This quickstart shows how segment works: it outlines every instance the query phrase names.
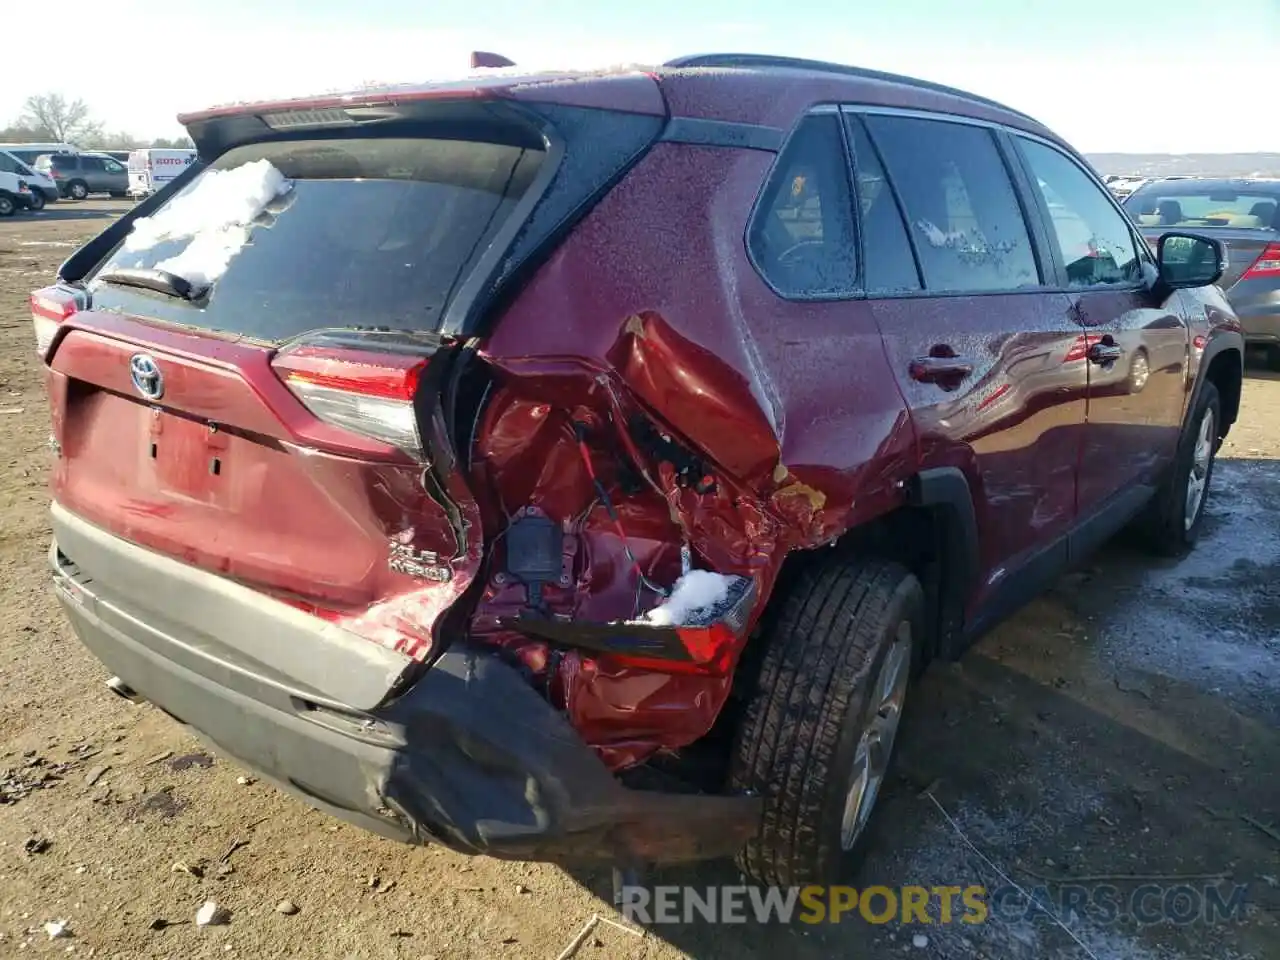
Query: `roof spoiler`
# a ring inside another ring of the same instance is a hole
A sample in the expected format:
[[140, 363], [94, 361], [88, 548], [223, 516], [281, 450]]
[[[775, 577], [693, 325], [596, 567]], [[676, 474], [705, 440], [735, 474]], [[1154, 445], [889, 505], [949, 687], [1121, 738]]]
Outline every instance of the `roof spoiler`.
[[516, 67], [514, 61], [495, 53], [482, 51], [472, 51], [470, 59], [471, 69]]

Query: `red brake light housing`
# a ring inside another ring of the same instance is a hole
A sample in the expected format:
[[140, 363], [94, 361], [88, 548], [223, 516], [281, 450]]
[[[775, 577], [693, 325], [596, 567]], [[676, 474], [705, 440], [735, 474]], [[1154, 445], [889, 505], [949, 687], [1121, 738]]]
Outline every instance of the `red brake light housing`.
[[530, 637], [581, 650], [587, 655], [607, 655], [613, 664], [651, 670], [662, 673], [724, 676], [731, 672], [746, 641], [747, 629], [759, 595], [755, 581], [749, 577], [737, 577], [730, 591], [731, 597], [724, 609], [714, 613], [708, 622], [663, 627], [645, 622], [584, 623], [521, 617], [511, 620], [507, 625]]
[[68, 318], [83, 308], [82, 296], [78, 292], [61, 286], [52, 286], [35, 291], [29, 296], [29, 301], [37, 348], [37, 355], [43, 362], [47, 357], [51, 346], [61, 324]]
[[305, 345], [281, 352], [272, 362], [272, 366], [288, 388], [314, 416], [327, 423], [395, 447], [419, 461], [424, 455], [414, 404], [419, 382], [429, 360], [419, 355], [373, 352], [345, 347]]
[[1241, 280], [1269, 277], [1280, 277], [1280, 243], [1273, 243], [1268, 244], [1255, 262], [1242, 275]]
[[1087, 357], [1089, 349], [1103, 339], [1103, 335], [1097, 334], [1083, 334], [1076, 337], [1072, 345], [1064, 356], [1062, 362], [1067, 363], [1083, 361]]

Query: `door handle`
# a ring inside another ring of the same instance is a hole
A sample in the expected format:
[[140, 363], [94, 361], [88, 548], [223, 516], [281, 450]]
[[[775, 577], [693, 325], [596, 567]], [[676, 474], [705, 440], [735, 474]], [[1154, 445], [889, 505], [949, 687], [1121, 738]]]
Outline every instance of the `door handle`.
[[966, 358], [955, 356], [948, 357], [926, 356], [913, 359], [909, 365], [909, 373], [913, 380], [924, 383], [956, 385], [960, 381], [971, 375], [974, 369], [974, 363]]
[[1117, 361], [1122, 353], [1122, 348], [1113, 343], [1099, 342], [1090, 346], [1088, 352], [1088, 358], [1093, 364], [1104, 365]]

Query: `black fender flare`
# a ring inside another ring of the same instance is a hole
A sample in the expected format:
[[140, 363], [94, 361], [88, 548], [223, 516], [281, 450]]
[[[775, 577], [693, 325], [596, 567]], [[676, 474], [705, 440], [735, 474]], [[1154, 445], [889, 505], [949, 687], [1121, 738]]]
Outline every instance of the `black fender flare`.
[[[1246, 346], [1243, 334], [1233, 330], [1218, 330], [1213, 333], [1206, 344], [1204, 352], [1199, 361], [1194, 384], [1183, 416], [1183, 433], [1188, 429], [1188, 421], [1198, 401], [1204, 385], [1208, 381], [1207, 372], [1214, 359], [1226, 350], [1235, 350], [1240, 358], [1240, 374], [1243, 381], [1244, 363]], [[1234, 420], [1224, 426], [1231, 426]]]
[[980, 572], [980, 540], [972, 491], [966, 474], [956, 466], [922, 469], [907, 482], [908, 503], [912, 506], [940, 511], [946, 527], [940, 559], [942, 566], [939, 602], [937, 653], [947, 659], [957, 657], [965, 647], [965, 613], [970, 601], [976, 594]]

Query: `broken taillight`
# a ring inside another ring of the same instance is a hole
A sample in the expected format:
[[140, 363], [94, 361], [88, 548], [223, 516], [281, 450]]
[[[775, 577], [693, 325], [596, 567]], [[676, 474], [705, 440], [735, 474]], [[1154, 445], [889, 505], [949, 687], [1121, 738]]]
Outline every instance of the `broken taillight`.
[[428, 360], [420, 356], [372, 352], [338, 347], [303, 346], [278, 354], [272, 365], [285, 384], [313, 415], [330, 424], [397, 447], [417, 459], [423, 459], [423, 449], [414, 408], [414, 399], [420, 378]]
[[523, 617], [511, 620], [506, 624], [527, 636], [590, 654], [608, 654], [617, 664], [667, 673], [725, 675], [731, 671], [743, 647], [758, 597], [755, 581], [748, 577], [734, 577], [725, 599], [713, 610], [701, 611], [695, 622], [676, 625], [662, 625], [644, 621], [602, 623]]
[[60, 324], [82, 308], [80, 297], [76, 292], [60, 286], [52, 286], [35, 291], [30, 296], [29, 301], [36, 342], [38, 357], [43, 361], [47, 356]]

